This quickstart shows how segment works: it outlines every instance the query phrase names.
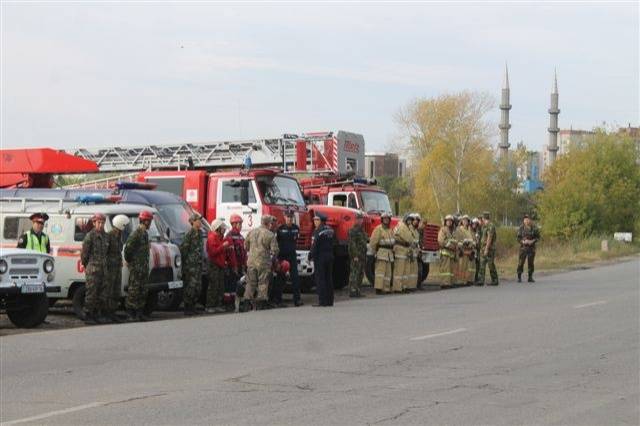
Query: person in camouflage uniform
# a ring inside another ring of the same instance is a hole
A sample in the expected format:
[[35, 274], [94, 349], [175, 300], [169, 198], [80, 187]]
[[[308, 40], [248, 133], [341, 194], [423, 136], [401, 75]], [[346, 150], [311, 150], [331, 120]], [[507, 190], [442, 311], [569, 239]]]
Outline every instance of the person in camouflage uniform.
[[153, 219], [153, 214], [149, 211], [142, 211], [139, 215], [139, 226], [127, 239], [124, 251], [124, 257], [129, 270], [129, 275], [127, 293], [125, 304], [130, 320], [137, 321], [146, 321], [149, 319], [144, 313], [144, 308], [146, 304], [148, 296], [149, 262], [150, 245], [147, 231], [150, 227]]
[[498, 285], [499, 283], [498, 275], [495, 263], [496, 241], [497, 238], [495, 226], [491, 221], [489, 212], [483, 212], [483, 220], [482, 235], [479, 249], [481, 257], [481, 262], [478, 282], [475, 284], [482, 286], [485, 282], [485, 274], [488, 265], [491, 277], [491, 285]]
[[480, 261], [480, 255], [479, 246], [481, 238], [481, 234], [482, 230], [480, 219], [474, 217], [471, 223], [471, 228], [474, 239], [474, 260], [475, 264], [474, 273], [474, 278], [473, 282], [477, 283], [479, 279]]
[[525, 214], [523, 219], [523, 223], [519, 228], [517, 234], [517, 239], [520, 244], [519, 259], [517, 270], [518, 282], [521, 282], [521, 277], [523, 272], [525, 260], [528, 260], [528, 282], [532, 283], [535, 282], [533, 278], [535, 253], [536, 249], [535, 245], [540, 238], [540, 232], [537, 226], [533, 223], [529, 216]]
[[112, 229], [108, 234], [109, 240], [108, 262], [107, 287], [108, 301], [106, 309], [108, 318], [115, 322], [122, 322], [116, 313], [120, 303], [121, 294], [120, 294], [122, 283], [122, 269], [123, 263], [122, 259], [123, 241], [123, 231], [129, 222], [129, 218], [124, 215], [117, 215], [112, 220]]
[[362, 226], [364, 218], [362, 212], [357, 212], [355, 224], [349, 231], [348, 236], [348, 251], [350, 259], [350, 272], [349, 281], [350, 297], [361, 297], [365, 296], [361, 292], [361, 287], [364, 275], [364, 271], [366, 260], [368, 237], [364, 231]]
[[105, 308], [108, 301], [108, 294], [106, 294], [107, 270], [107, 256], [109, 249], [109, 238], [104, 230], [104, 226], [106, 218], [102, 213], [97, 213], [92, 216], [93, 228], [85, 237], [82, 244], [81, 261], [85, 269], [86, 283], [86, 289], [84, 309], [85, 311], [85, 323], [90, 324], [104, 323], [109, 321], [101, 316]]
[[195, 315], [197, 312], [195, 306], [201, 291], [203, 252], [203, 247], [201, 231], [202, 222], [201, 217], [198, 213], [194, 213], [190, 218], [191, 228], [184, 236], [180, 248], [182, 263], [182, 278], [184, 283], [183, 292], [184, 314], [188, 316]]
[[375, 258], [375, 268], [374, 287], [377, 294], [385, 294], [390, 293], [391, 289], [392, 272], [394, 259], [393, 247], [395, 243], [393, 232], [390, 226], [391, 218], [391, 214], [384, 211], [381, 215], [381, 223], [373, 230], [370, 241], [370, 246]]
[[453, 215], [447, 215], [444, 220], [444, 224], [440, 229], [437, 237], [440, 248], [439, 273], [442, 281], [441, 288], [449, 288], [453, 286], [455, 279], [454, 274], [456, 262], [458, 243], [454, 236], [454, 219]]
[[[249, 301], [258, 309], [265, 309], [270, 307], [267, 300], [269, 284], [272, 272], [272, 265], [276, 258], [279, 250], [276, 236], [271, 230], [272, 222], [276, 221], [274, 216], [268, 215], [263, 215], [261, 222], [261, 226], [250, 231], [247, 235], [245, 241], [245, 248], [248, 254], [246, 281], [246, 286], [244, 299]], [[257, 296], [255, 295], [257, 287]]]

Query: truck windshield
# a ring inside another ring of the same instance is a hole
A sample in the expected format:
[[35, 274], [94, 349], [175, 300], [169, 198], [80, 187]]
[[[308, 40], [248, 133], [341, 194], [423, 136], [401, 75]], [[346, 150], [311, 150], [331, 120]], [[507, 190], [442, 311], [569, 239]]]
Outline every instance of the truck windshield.
[[362, 191], [361, 196], [363, 208], [361, 209], [367, 212], [377, 213], [386, 212], [392, 212], [389, 200], [387, 194], [383, 192], [371, 191]]
[[[157, 209], [160, 215], [167, 224], [172, 233], [175, 233], [176, 236], [185, 234], [190, 228], [189, 218], [194, 212], [192, 208], [188, 204], [174, 203], [170, 203], [166, 204], [160, 204], [155, 206]], [[203, 228], [208, 231], [208, 225], [203, 219]]]
[[264, 200], [266, 204], [304, 206], [305, 204], [299, 185], [295, 179], [281, 176], [276, 176], [272, 178], [258, 179], [258, 184], [263, 194]]

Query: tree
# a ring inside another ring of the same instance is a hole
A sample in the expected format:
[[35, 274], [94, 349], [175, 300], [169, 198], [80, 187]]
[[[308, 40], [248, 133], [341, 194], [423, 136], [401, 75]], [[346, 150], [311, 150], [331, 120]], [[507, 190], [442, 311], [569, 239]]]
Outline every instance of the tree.
[[555, 163], [545, 171], [544, 181], [545, 189], [539, 198], [539, 214], [546, 233], [564, 238], [581, 237], [623, 231], [633, 231], [634, 226], [640, 218], [640, 169], [636, 163], [637, 155], [634, 142], [627, 137], [597, 128], [594, 138], [575, 148], [565, 155], [558, 157]]
[[411, 102], [396, 114], [396, 121], [413, 154], [415, 192], [414, 205], [429, 217], [442, 219], [449, 212], [474, 212], [491, 205], [490, 190], [495, 169], [492, 152], [489, 141], [491, 135], [490, 126], [485, 117], [494, 105], [492, 98], [486, 94], [467, 92], [448, 94], [430, 99], [417, 99]]

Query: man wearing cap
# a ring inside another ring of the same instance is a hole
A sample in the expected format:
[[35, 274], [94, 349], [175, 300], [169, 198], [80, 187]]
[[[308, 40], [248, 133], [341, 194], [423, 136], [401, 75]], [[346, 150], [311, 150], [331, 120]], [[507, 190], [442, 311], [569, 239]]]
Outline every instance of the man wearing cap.
[[483, 214], [483, 222], [482, 235], [479, 250], [480, 250], [481, 260], [479, 276], [479, 281], [475, 284], [482, 286], [485, 282], [485, 274], [488, 265], [491, 277], [491, 285], [498, 285], [499, 283], [498, 275], [495, 263], [496, 241], [497, 238], [495, 226], [491, 221], [489, 212], [485, 211]]
[[245, 240], [245, 248], [248, 254], [246, 281], [246, 287], [244, 297], [247, 300], [257, 309], [268, 309], [272, 306], [268, 303], [268, 292], [272, 271], [272, 266], [279, 252], [276, 236], [270, 229], [276, 218], [270, 215], [264, 215], [261, 220], [261, 226], [250, 231]]
[[295, 214], [293, 210], [290, 209], [285, 212], [285, 223], [278, 227], [276, 233], [279, 250], [278, 259], [288, 261], [290, 266], [289, 274], [291, 279], [294, 305], [300, 307], [303, 303], [300, 294], [300, 283], [297, 266], [297, 258], [296, 251], [297, 241], [299, 237], [299, 226], [294, 222]]
[[390, 226], [391, 215], [388, 211], [381, 214], [381, 223], [373, 230], [370, 241], [370, 247], [375, 257], [374, 286], [376, 294], [388, 294], [391, 290], [392, 268], [394, 260], [393, 248], [395, 241], [392, 230]]
[[333, 262], [334, 258], [333, 249], [335, 233], [333, 229], [326, 224], [327, 220], [327, 215], [317, 211], [313, 219], [315, 228], [312, 238], [312, 242], [309, 257], [314, 263], [314, 279], [318, 296], [318, 302], [315, 306], [333, 306], [334, 302], [333, 275]]
[[454, 236], [454, 216], [450, 214], [445, 216], [443, 225], [440, 229], [437, 237], [440, 249], [439, 274], [441, 278], [441, 288], [449, 288], [453, 286], [455, 279], [454, 275], [457, 253], [458, 243]]
[[518, 282], [522, 282], [522, 276], [525, 260], [527, 260], [528, 266], [528, 282], [532, 283], [535, 282], [533, 278], [535, 251], [535, 245], [540, 238], [540, 233], [538, 228], [532, 221], [528, 214], [524, 214], [523, 223], [519, 228], [517, 234], [517, 239], [520, 244], [519, 259], [517, 270]]
[[129, 271], [127, 294], [125, 302], [125, 306], [130, 320], [135, 321], [145, 321], [149, 320], [144, 311], [148, 296], [149, 263], [150, 247], [148, 235], [148, 231], [153, 220], [153, 213], [149, 211], [145, 210], [138, 215], [139, 225], [135, 231], [129, 236], [125, 244], [124, 253], [124, 258], [127, 264]]
[[180, 248], [182, 263], [182, 279], [184, 284], [183, 291], [184, 314], [189, 317], [197, 314], [195, 307], [201, 291], [203, 252], [203, 247], [201, 231], [202, 222], [200, 214], [194, 212], [189, 219], [191, 227], [184, 235]]
[[355, 298], [364, 296], [361, 292], [361, 287], [364, 275], [364, 270], [366, 262], [366, 257], [368, 240], [368, 236], [364, 231], [362, 226], [364, 217], [361, 211], [357, 211], [355, 218], [355, 224], [350, 229], [348, 235], [348, 251], [350, 259], [350, 269], [349, 284], [350, 296]]
[[50, 217], [45, 213], [35, 213], [30, 216], [30, 220], [32, 221], [32, 229], [22, 234], [18, 240], [17, 248], [33, 250], [43, 253], [49, 254], [51, 253], [50, 242], [48, 236], [43, 231], [45, 223]]
[[85, 237], [82, 244], [81, 258], [81, 262], [85, 270], [85, 302], [84, 306], [85, 316], [84, 320], [86, 324], [96, 325], [95, 324], [108, 322], [109, 321], [101, 316], [107, 308], [109, 300], [109, 296], [106, 292], [107, 270], [107, 262], [109, 247], [109, 238], [104, 229], [106, 217], [102, 213], [97, 213], [92, 216], [93, 228]]
[[206, 299], [206, 313], [221, 313], [225, 311], [223, 306], [225, 270], [227, 267], [227, 255], [230, 245], [229, 241], [224, 241], [224, 234], [226, 229], [226, 225], [222, 219], [218, 218], [212, 223], [211, 230], [207, 238], [207, 253], [209, 261], [208, 266], [209, 271], [208, 278], [208, 283]]
[[109, 246], [107, 258], [107, 278], [106, 291], [108, 301], [104, 311], [105, 316], [114, 322], [122, 322], [116, 313], [120, 303], [122, 280], [122, 270], [123, 262], [122, 258], [123, 242], [123, 232], [130, 221], [126, 215], [117, 215], [111, 220], [112, 228], [107, 235], [109, 239]]

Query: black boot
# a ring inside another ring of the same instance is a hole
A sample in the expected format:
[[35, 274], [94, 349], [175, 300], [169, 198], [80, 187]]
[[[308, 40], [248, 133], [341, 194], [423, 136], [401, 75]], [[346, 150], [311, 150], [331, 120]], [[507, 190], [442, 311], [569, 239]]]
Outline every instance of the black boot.
[[133, 310], [127, 310], [127, 320], [131, 322], [135, 322], [139, 321], [138, 317], [137, 316], [137, 311]]
[[522, 282], [521, 275], [522, 277], [522, 273], [518, 273], [517, 275], [518, 279], [517, 277], [517, 282], [520, 283]]
[[136, 316], [137, 315], [139, 321], [144, 322], [151, 320], [149, 319], [151, 318], [146, 315], [145, 315], [143, 310], [142, 309], [138, 310], [137, 310]]
[[91, 312], [85, 312], [83, 320], [86, 325], [96, 325], [99, 323], [97, 322], [95, 313]]
[[533, 279], [533, 275], [531, 272], [528, 277], [528, 282], [531, 283], [535, 283], [535, 280]]

